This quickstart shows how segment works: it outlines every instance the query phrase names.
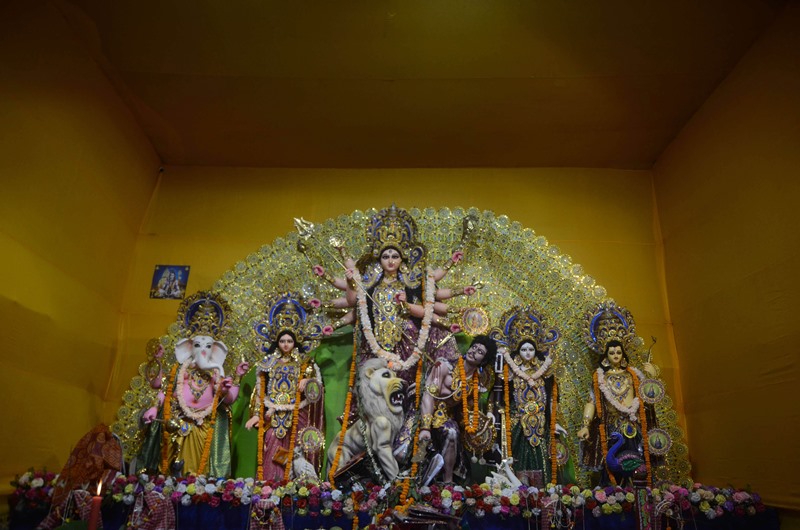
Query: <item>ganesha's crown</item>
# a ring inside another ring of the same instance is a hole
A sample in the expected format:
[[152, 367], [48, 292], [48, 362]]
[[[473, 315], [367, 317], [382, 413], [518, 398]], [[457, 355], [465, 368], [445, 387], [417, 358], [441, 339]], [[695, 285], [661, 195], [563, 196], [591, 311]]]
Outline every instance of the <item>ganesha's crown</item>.
[[188, 337], [200, 335], [208, 335], [219, 341], [229, 330], [229, 325], [226, 318], [230, 308], [226, 300], [218, 293], [200, 291], [186, 298], [182, 303], [178, 312], [178, 320], [183, 330], [183, 334]]
[[371, 218], [367, 226], [367, 239], [370, 245], [374, 257], [378, 258], [386, 248], [397, 248], [407, 259], [409, 251], [415, 246], [417, 226], [411, 215], [405, 209], [398, 209], [394, 204], [388, 209], [384, 209]]

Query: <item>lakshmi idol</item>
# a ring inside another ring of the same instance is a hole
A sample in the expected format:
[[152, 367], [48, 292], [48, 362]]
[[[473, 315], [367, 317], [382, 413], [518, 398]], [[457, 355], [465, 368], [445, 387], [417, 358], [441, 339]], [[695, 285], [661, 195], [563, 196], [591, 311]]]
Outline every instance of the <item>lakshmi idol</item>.
[[323, 425], [322, 380], [318, 366], [307, 354], [321, 333], [318, 325], [314, 325], [308, 317], [310, 310], [304, 306], [296, 293], [286, 293], [276, 297], [269, 309], [266, 322], [260, 322], [254, 328], [259, 343], [266, 347], [264, 356], [256, 366], [256, 379], [250, 405], [251, 416], [244, 426], [248, 429], [258, 428], [257, 475], [258, 480], [288, 480], [292, 478], [316, 479], [324, 437], [321, 430]]

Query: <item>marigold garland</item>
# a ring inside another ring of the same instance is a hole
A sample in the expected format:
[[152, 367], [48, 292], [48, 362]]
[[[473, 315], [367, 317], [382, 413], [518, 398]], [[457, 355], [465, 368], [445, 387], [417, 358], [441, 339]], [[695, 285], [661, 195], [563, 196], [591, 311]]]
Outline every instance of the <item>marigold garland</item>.
[[359, 504], [355, 492], [350, 495], [353, 501], [353, 509], [354, 515], [352, 523], [352, 530], [359, 530], [359, 519], [358, 512]]
[[479, 415], [478, 397], [479, 391], [478, 374], [477, 370], [473, 372], [472, 376], [473, 394], [473, 416], [468, 416], [467, 381], [463, 357], [460, 357], [458, 363], [462, 385], [461, 393], [462, 409], [465, 425], [465, 429], [468, 434], [476, 434], [479, 422], [478, 413]]
[[[178, 366], [177, 362], [171, 369], [169, 381], [163, 404], [163, 418], [164, 426], [167, 425], [171, 418], [171, 401], [174, 390], [175, 380]], [[168, 460], [170, 436], [165, 427], [162, 426], [161, 464], [161, 472], [165, 473], [169, 473], [169, 464]]]
[[[289, 442], [288, 455], [288, 459], [284, 474], [284, 480], [288, 483], [292, 468], [294, 451], [298, 424], [299, 410], [298, 406], [301, 400], [300, 380], [298, 376], [298, 380], [294, 404], [295, 404], [294, 410], [292, 412], [292, 425]], [[299, 373], [303, 375], [308, 365], [307, 361], [301, 365]]]
[[258, 376], [262, 382], [259, 389], [258, 401], [259, 407], [259, 421], [257, 447], [257, 473], [259, 480], [264, 480], [263, 457], [264, 436], [266, 429], [266, 419], [262, 416], [263, 412], [262, 409], [265, 397], [266, 387], [266, 373], [263, 372], [258, 374]]
[[554, 378], [551, 396], [550, 441], [551, 465], [551, 477], [550, 482], [554, 483], [558, 483], [557, 479], [558, 465], [558, 455], [556, 439], [556, 426], [558, 391], [558, 385]]
[[510, 395], [509, 372], [509, 368], [507, 364], [504, 364], [503, 368], [504, 384], [505, 414], [506, 419], [505, 424], [506, 453], [504, 456], [506, 457], [510, 456], [507, 453], [512, 450], [511, 431], [511, 416]]
[[357, 344], [354, 339], [353, 351], [350, 370], [348, 386], [348, 392], [345, 403], [342, 427], [336, 452], [330, 468], [328, 478], [331, 485], [335, 487], [334, 475], [337, 470], [341, 456], [342, 446], [348, 425], [351, 408], [352, 397], [355, 391], [354, 387], [357, 359]]
[[204, 472], [209, 459], [212, 439], [214, 438], [213, 431], [216, 419], [218, 406], [222, 388], [222, 380], [220, 380], [217, 386], [212, 404], [211, 418], [208, 424], [209, 426], [209, 432], [206, 437], [203, 450], [198, 468], [199, 474]]
[[[418, 469], [418, 463], [414, 459], [418, 451], [420, 430], [418, 427], [414, 437], [412, 453], [412, 465], [410, 475], [404, 479], [401, 492], [400, 499], [401, 510], [406, 509], [408, 502], [408, 495], [410, 488], [410, 483], [411, 477], [416, 477]], [[418, 364], [415, 382], [417, 390], [415, 394], [415, 410], [419, 410], [421, 395], [421, 383], [423, 368], [422, 363]]]

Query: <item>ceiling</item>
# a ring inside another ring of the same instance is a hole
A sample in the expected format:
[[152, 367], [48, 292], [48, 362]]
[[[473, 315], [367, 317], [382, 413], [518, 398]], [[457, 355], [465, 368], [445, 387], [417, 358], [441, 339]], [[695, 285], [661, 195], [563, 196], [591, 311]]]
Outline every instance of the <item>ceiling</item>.
[[114, 83], [166, 164], [271, 167], [581, 167], [648, 168], [780, 11], [781, 0], [646, 0], [624, 1], [571, 0], [56, 0], [56, 5]]

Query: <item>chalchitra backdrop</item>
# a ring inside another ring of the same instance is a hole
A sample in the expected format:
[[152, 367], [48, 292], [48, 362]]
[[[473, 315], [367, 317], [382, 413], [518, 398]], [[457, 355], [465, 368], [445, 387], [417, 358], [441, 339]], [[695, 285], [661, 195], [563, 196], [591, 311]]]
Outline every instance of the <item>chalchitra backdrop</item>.
[[[481, 307], [489, 314], [492, 324], [497, 325], [503, 312], [514, 306], [531, 304], [545, 314], [549, 322], [560, 330], [562, 336], [554, 353], [560, 398], [557, 421], [569, 431], [568, 448], [573, 455], [580, 454], [576, 432], [580, 429], [583, 406], [589, 398], [596, 357], [585, 345], [586, 315], [603, 302], [613, 302], [606, 289], [543, 236], [501, 215], [475, 209], [412, 209], [408, 210], [417, 223], [419, 240], [427, 247], [427, 263], [444, 264], [460, 240], [464, 215], [478, 216], [477, 230], [464, 250], [464, 261], [442, 281], [442, 287], [458, 286], [481, 282], [484, 286], [475, 296], [452, 299], [452, 308]], [[313, 241], [306, 241], [306, 255], [298, 251], [299, 233], [292, 232], [253, 252], [237, 263], [213, 284], [213, 289], [229, 300], [231, 332], [223, 339], [230, 349], [225, 368], [227, 374], [243, 359], [255, 364], [259, 355], [252, 325], [264, 319], [268, 301], [278, 292], [290, 290], [323, 300], [338, 297], [339, 291], [313, 274], [311, 264], [321, 263], [327, 270], [337, 273], [341, 267], [326, 247], [331, 237], [341, 238], [350, 255], [361, 256], [367, 249], [365, 226], [369, 217], [378, 212], [370, 209], [331, 219], [317, 225]], [[326, 437], [329, 441], [338, 430], [338, 423], [330, 420], [341, 414], [348, 383], [341, 375], [348, 370], [350, 336], [336, 334], [324, 341], [316, 355], [325, 383]], [[141, 442], [139, 413], [154, 403], [155, 393], [145, 381], [146, 364], [142, 362], [125, 395], [112, 430], [123, 438], [128, 459], [135, 454]], [[690, 468], [687, 449], [671, 398], [667, 396], [655, 405], [660, 426], [673, 442], [666, 456], [666, 466], [658, 470], [655, 479], [679, 483], [689, 480]], [[165, 351], [172, 352], [181, 330], [176, 320], [159, 340]], [[647, 345], [640, 338], [636, 350], [629, 353], [633, 363], [640, 366], [647, 358]], [[256, 444], [253, 436], [234, 427], [234, 445]], [[242, 463], [238, 475], [248, 475], [249, 465]], [[168, 352], [165, 369], [175, 362], [174, 355]], [[585, 484], [588, 478], [578, 469], [578, 480]]]

